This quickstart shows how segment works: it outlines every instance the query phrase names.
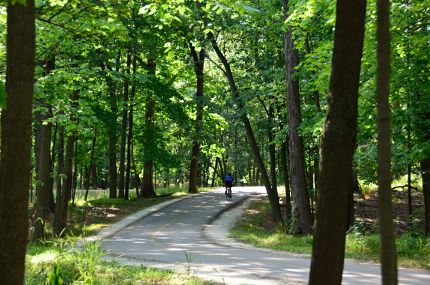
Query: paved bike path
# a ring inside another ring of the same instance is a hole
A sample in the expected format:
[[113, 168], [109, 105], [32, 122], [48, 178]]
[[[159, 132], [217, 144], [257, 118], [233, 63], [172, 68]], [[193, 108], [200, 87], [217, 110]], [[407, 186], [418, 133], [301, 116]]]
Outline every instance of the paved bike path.
[[[234, 220], [240, 213], [240, 208], [225, 213], [218, 219], [211, 223], [219, 214], [240, 201], [262, 191], [262, 188], [248, 187], [240, 188], [236, 186], [233, 190], [233, 197], [232, 201], [226, 201], [222, 190], [199, 194], [166, 206], [140, 219], [102, 240], [102, 246], [116, 260], [124, 262], [177, 270], [182, 271], [190, 271], [203, 278], [212, 280], [227, 284], [302, 284], [307, 282], [310, 262], [309, 258], [294, 254], [257, 249], [232, 241], [224, 236]], [[346, 261], [342, 284], [380, 284], [380, 270], [378, 265]], [[428, 271], [420, 270], [400, 269], [400, 284], [430, 284], [430, 275]]]

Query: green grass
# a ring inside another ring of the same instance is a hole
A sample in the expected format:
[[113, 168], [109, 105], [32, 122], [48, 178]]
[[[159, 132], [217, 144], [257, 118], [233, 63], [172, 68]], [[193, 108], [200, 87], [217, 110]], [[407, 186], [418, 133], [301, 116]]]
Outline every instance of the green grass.
[[98, 243], [86, 243], [83, 248], [75, 248], [73, 239], [65, 239], [30, 245], [27, 252], [26, 263], [26, 275], [25, 284], [29, 285], [33, 285], [47, 284], [51, 285], [68, 284], [116, 284], [120, 285], [125, 284], [208, 284], [215, 284], [200, 280], [194, 276], [186, 274], [180, 274], [167, 270], [162, 270], [139, 266], [129, 266], [103, 260], [104, 253], [102, 252]]
[[[264, 200], [256, 201], [251, 204], [244, 219], [238, 221], [234, 228], [230, 232], [230, 237], [235, 238], [258, 247], [268, 248], [278, 250], [283, 250], [298, 253], [311, 253], [312, 247], [312, 236], [294, 236], [286, 234], [283, 229], [267, 227], [267, 218], [271, 215], [268, 200]], [[396, 243], [398, 262], [399, 266], [414, 267], [418, 267], [430, 269], [430, 238], [415, 232], [407, 232], [396, 239]], [[368, 261], [379, 261], [380, 243], [378, 234], [368, 234], [362, 231], [357, 227], [347, 235], [345, 254], [346, 258], [351, 258]]]
[[51, 221], [47, 221], [47, 239], [39, 242], [30, 244], [27, 249], [26, 266], [26, 279], [25, 284], [47, 284], [51, 285], [70, 284], [116, 284], [120, 285], [127, 284], [216, 284], [203, 281], [189, 274], [180, 274], [170, 271], [137, 266], [129, 266], [107, 261], [103, 259], [104, 254], [98, 243], [86, 243], [84, 248], [76, 248], [75, 244], [78, 239], [86, 236], [93, 235], [102, 228], [107, 226], [137, 211], [185, 194], [186, 189], [170, 188], [166, 190], [157, 191], [157, 195], [172, 194], [167, 196], [148, 199], [137, 199], [135, 193], [130, 192], [130, 200], [118, 199], [109, 199], [105, 190], [90, 190], [88, 202], [83, 200], [83, 194], [78, 195], [74, 205], [69, 205], [69, 226], [66, 232], [67, 237], [62, 239], [53, 237], [50, 229]]

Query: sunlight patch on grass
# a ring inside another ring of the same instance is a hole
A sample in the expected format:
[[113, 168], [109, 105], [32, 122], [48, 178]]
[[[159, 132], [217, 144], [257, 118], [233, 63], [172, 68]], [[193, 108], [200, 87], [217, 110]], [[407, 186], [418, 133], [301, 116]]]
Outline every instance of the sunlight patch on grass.
[[[239, 220], [230, 232], [229, 236], [231, 237], [258, 247], [301, 253], [311, 254], [312, 249], [312, 236], [296, 236], [285, 234], [282, 229], [268, 229], [265, 223], [268, 216], [270, 216], [270, 206], [267, 200], [264, 200], [252, 202], [247, 210], [243, 219]], [[430, 238], [414, 232], [407, 232], [396, 239], [396, 245], [399, 266], [420, 267], [430, 269]], [[361, 228], [357, 224], [356, 228], [347, 235], [346, 240], [345, 257], [368, 261], [379, 261], [380, 244], [379, 235], [367, 233]]]
[[48, 250], [48, 251], [32, 256], [29, 257], [29, 262], [34, 264], [43, 263], [53, 262], [58, 256], [58, 252]]

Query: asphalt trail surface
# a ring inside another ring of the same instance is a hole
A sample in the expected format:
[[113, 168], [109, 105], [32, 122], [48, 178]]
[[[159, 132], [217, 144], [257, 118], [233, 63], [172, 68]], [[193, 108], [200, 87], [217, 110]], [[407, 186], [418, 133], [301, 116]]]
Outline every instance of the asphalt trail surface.
[[[242, 207], [229, 210], [234, 206], [248, 198], [264, 194], [263, 187], [233, 187], [233, 200], [226, 201], [223, 190], [214, 191], [198, 194], [169, 205], [150, 214], [110, 236], [102, 240], [102, 248], [108, 251], [112, 259], [126, 263], [191, 272], [205, 279], [213, 280], [225, 284], [307, 284], [310, 262], [309, 258], [295, 254], [257, 249], [233, 241], [225, 236], [235, 219], [240, 216]], [[375, 264], [363, 263], [347, 260], [345, 264], [342, 284], [380, 284], [380, 266]], [[399, 284], [430, 284], [430, 275], [427, 270], [399, 269]]]

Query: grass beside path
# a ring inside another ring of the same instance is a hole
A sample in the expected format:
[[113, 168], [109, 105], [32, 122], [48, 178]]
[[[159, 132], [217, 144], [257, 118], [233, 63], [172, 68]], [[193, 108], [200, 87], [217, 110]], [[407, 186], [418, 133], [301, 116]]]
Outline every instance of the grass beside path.
[[[99, 190], [93, 192], [90, 200], [86, 202], [81, 199], [76, 200], [75, 205], [69, 205], [69, 220], [66, 238], [56, 238], [52, 236], [50, 226], [51, 221], [47, 221], [47, 240], [28, 245], [26, 260], [26, 275], [25, 284], [34, 285], [47, 284], [51, 285], [72, 284], [116, 284], [120, 285], [149, 284], [173, 284], [199, 285], [216, 284], [204, 281], [192, 275], [176, 273], [172, 271], [136, 266], [128, 266], [104, 260], [104, 253], [97, 242], [85, 243], [84, 248], [78, 248], [74, 245], [81, 238], [94, 235], [103, 228], [137, 211], [186, 194], [178, 189], [160, 190], [162, 197], [147, 199], [138, 199], [134, 197], [127, 201], [123, 199], [109, 199]], [[171, 191], [172, 195], [166, 195]]]
[[[258, 247], [282, 250], [298, 253], [303, 253], [310, 254], [312, 250], [312, 236], [294, 236], [285, 234], [283, 229], [276, 228], [271, 216], [270, 205], [267, 198], [253, 201], [245, 212], [243, 219], [239, 220], [231, 231], [229, 236]], [[417, 232], [409, 231], [404, 233], [398, 237], [396, 241], [398, 262], [399, 266], [410, 267], [417, 267], [430, 269], [430, 238], [423, 235]], [[377, 262], [379, 258], [379, 236], [373, 231], [363, 230], [358, 223], [354, 229], [347, 236], [345, 257], [368, 261], [372, 261]]]

